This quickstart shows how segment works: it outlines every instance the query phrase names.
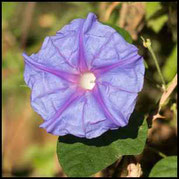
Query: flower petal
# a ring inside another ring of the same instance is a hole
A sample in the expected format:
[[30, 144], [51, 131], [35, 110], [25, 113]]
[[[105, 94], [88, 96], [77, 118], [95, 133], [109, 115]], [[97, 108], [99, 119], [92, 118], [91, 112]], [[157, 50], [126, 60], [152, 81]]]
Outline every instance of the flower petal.
[[91, 29], [87, 30], [89, 31], [84, 32], [84, 37], [86, 53], [86, 57], [89, 68], [93, 68], [91, 69], [97, 68], [102, 66], [113, 65], [117, 63], [125, 61], [127, 65], [129, 62], [127, 61], [133, 60], [130, 62], [133, 62], [135, 57], [138, 50], [134, 45], [127, 43], [121, 35], [112, 28], [99, 22], [95, 20], [93, 20], [91, 25]]
[[[62, 126], [64, 127], [65, 122], [64, 122], [60, 125], [59, 125], [63, 119], [64, 117], [63, 116], [66, 111], [72, 107], [70, 106], [74, 103], [81, 97], [82, 93], [77, 93], [75, 90], [75, 92], [68, 96], [68, 97], [62, 104], [56, 112], [50, 119], [46, 121], [42, 124], [39, 126], [46, 129], [47, 131], [47, 132], [51, 133], [58, 136], [59, 132], [55, 130], [60, 126], [60, 127]], [[68, 118], [64, 118], [67, 120], [68, 120]], [[66, 130], [67, 130], [67, 128], [63, 128]], [[75, 123], [74, 119], [73, 117], [73, 120]]]
[[[45, 65], [49, 67], [49, 68], [53, 68], [64, 71], [74, 73], [78, 73], [77, 69], [75, 67], [70, 61], [58, 48], [58, 46], [62, 46], [60, 45], [66, 43], [62, 39], [61, 41], [62, 42], [56, 45], [53, 39], [53, 35], [52, 37], [46, 37], [41, 48], [39, 52], [30, 56], [34, 61]], [[69, 43], [70, 42], [66, 42], [67, 43]]]
[[[106, 85], [104, 84], [110, 85], [110, 86], [120, 90], [127, 91], [125, 92], [137, 93], [142, 90], [144, 79], [144, 73], [145, 69], [142, 58], [137, 58], [139, 59], [130, 64], [119, 67], [116, 67], [108, 71], [106, 71], [106, 74], [103, 70], [102, 72], [98, 79], [98, 82], [101, 84]], [[136, 56], [138, 56], [137, 54]]]
[[102, 86], [104, 85], [99, 85], [99, 90], [98, 94], [100, 94], [102, 99], [103, 99], [103, 102], [108, 110], [108, 114], [109, 112], [112, 117], [108, 117], [108, 121], [109, 120], [113, 119], [113, 122], [120, 127], [126, 126], [128, 124], [129, 118], [134, 109], [136, 103], [137, 93], [129, 93], [125, 91], [122, 91], [112, 87], [110, 85]]
[[50, 68], [45, 65], [39, 63], [34, 60], [30, 57], [29, 57], [24, 53], [23, 52], [24, 59], [27, 64], [32, 66], [33, 67], [37, 69], [35, 70], [41, 70], [48, 73], [55, 75], [65, 80], [70, 82], [75, 83], [79, 80], [80, 76], [79, 74], [72, 74], [64, 71], [58, 70], [57, 70], [54, 68]]
[[25, 65], [24, 78], [24, 79], [27, 85], [32, 89], [31, 98], [31, 104], [34, 110], [43, 117], [44, 120], [47, 120], [51, 118], [56, 112], [56, 111], [63, 103], [68, 97], [70, 95], [76, 90], [76, 86], [71, 84], [67, 81], [60, 78], [50, 73], [45, 72], [36, 68], [32, 68], [31, 65], [27, 64]]
[[[45, 129], [48, 130], [46, 131], [55, 135], [62, 136], [67, 134], [71, 134], [76, 136], [89, 138], [90, 139], [96, 137], [97, 137], [106, 131], [110, 129], [116, 129], [119, 127], [106, 118], [106, 117], [101, 110], [94, 97], [90, 92], [88, 92], [83, 95], [78, 97], [73, 103], [71, 103], [69, 107], [64, 110], [64, 111], [57, 115], [53, 118], [47, 121], [40, 125], [40, 127]], [[71, 100], [72, 100], [76, 97], [72, 96]]]
[[103, 99], [103, 102], [111, 115], [112, 115], [115, 120], [119, 123], [118, 126], [123, 126], [127, 125], [130, 116], [133, 111], [135, 106], [138, 93], [142, 89], [143, 85], [144, 77], [144, 70], [145, 70], [142, 58], [139, 58], [139, 60], [125, 66], [120, 67], [112, 69], [105, 73], [101, 73], [103, 74], [98, 78], [97, 83], [99, 87], [98, 92], [101, 96], [101, 99]]

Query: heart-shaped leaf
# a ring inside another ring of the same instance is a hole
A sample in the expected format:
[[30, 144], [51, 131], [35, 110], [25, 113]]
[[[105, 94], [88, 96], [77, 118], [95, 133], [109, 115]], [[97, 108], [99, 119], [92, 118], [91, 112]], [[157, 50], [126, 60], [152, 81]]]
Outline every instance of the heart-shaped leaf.
[[67, 176], [76, 177], [83, 177], [92, 175], [114, 163], [120, 156], [127, 155], [135, 155], [140, 154], [143, 150], [145, 143], [147, 135], [147, 125], [146, 121], [143, 116], [134, 113], [131, 117], [128, 125], [124, 127], [117, 130], [108, 131], [99, 137], [92, 139], [80, 138], [70, 135], [59, 137], [57, 144], [57, 153], [60, 164], [64, 171]]
[[158, 162], [156, 164], [152, 169], [150, 174], [149, 177], [177, 177], [177, 156], [170, 156], [168, 157], [167, 157], [163, 159], [162, 159]]

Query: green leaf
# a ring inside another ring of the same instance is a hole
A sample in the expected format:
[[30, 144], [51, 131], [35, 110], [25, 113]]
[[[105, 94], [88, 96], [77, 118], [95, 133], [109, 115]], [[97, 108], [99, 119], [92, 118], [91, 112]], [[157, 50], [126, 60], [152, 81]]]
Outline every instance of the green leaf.
[[161, 3], [159, 2], [149, 2], [147, 3], [146, 4], [146, 15], [145, 17], [147, 21], [147, 26], [151, 28], [152, 28], [153, 31], [157, 33], [162, 29], [163, 25], [167, 22], [168, 18], [169, 17], [165, 14], [155, 18], [153, 18], [154, 14], [155, 16], [157, 12], [158, 11], [162, 9]]
[[162, 74], [163, 72], [164, 77], [167, 81], [171, 81], [174, 77], [177, 71], [177, 46], [175, 46], [170, 55], [167, 59], [162, 69]]
[[168, 157], [167, 157], [163, 159], [162, 159], [158, 162], [156, 164], [152, 169], [150, 173], [149, 177], [177, 177], [177, 156], [170, 156]]
[[105, 23], [103, 22], [104, 25], [107, 25], [115, 29], [127, 42], [132, 44], [132, 38], [130, 34], [125, 30], [124, 29], [117, 26], [113, 24], [107, 23]]
[[146, 5], [146, 20], [147, 20], [153, 16], [156, 12], [162, 8], [161, 4], [159, 3], [161, 2], [147, 2]]
[[155, 19], [152, 19], [147, 22], [147, 26], [152, 28], [154, 31], [154, 32], [158, 33], [162, 28], [167, 21], [168, 20], [168, 16], [167, 15], [163, 15]]
[[81, 177], [90, 176], [107, 167], [124, 155], [135, 155], [140, 154], [143, 150], [146, 141], [147, 133], [147, 129], [148, 129], [146, 121], [143, 116], [133, 113], [130, 119], [129, 123], [126, 127], [120, 128], [117, 130], [110, 130], [105, 133], [99, 137], [92, 139], [80, 138], [70, 135], [59, 137], [57, 144], [57, 154], [60, 164], [67, 176], [76, 177]]

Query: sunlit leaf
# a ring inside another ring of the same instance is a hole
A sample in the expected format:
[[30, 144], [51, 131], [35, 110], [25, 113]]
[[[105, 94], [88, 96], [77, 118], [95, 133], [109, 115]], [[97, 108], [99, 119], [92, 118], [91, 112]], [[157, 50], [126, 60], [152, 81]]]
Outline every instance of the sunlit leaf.
[[147, 22], [147, 26], [151, 28], [153, 28], [151, 29], [155, 31], [154, 32], [158, 33], [162, 28], [167, 21], [168, 20], [168, 16], [167, 15], [163, 15], [155, 19], [152, 19]]
[[146, 5], [146, 20], [147, 20], [153, 16], [157, 11], [161, 9], [162, 6], [161, 6], [160, 2], [147, 2]]
[[151, 28], [152, 28], [153, 31], [157, 33], [162, 29], [163, 25], [167, 22], [168, 18], [169, 17], [165, 14], [155, 18], [151, 18], [160, 10], [161, 10], [162, 7], [160, 2], [147, 2], [146, 5], [146, 15], [145, 17], [147, 21], [147, 26]]
[[173, 111], [173, 120], [171, 120], [171, 125], [175, 127], [177, 126], [177, 104], [175, 103], [173, 103], [170, 109]]
[[175, 75], [177, 71], [177, 46], [175, 46], [170, 55], [167, 59], [162, 69], [162, 74], [163, 72], [164, 77], [167, 81], [171, 81]]

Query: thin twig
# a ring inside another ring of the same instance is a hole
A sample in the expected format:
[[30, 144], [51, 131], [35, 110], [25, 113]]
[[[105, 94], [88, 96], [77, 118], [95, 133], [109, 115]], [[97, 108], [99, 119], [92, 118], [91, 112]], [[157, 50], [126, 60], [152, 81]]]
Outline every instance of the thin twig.
[[127, 14], [128, 7], [129, 7], [127, 3], [123, 3], [121, 8], [120, 13], [119, 24], [118, 22], [119, 26], [119, 27], [123, 28], [125, 24], [125, 18]]
[[158, 63], [158, 61], [154, 52], [152, 48], [150, 39], [147, 39], [145, 42], [145, 40], [141, 35], [141, 40], [142, 38], [143, 42], [144, 47], [148, 48], [149, 52], [150, 52], [153, 59], [155, 63], [158, 73], [161, 78], [164, 89], [165, 92], [166, 89], [166, 84], [162, 73], [160, 69], [160, 67]]
[[110, 16], [112, 12], [115, 8], [120, 2], [114, 2], [111, 4], [110, 5], [107, 9], [105, 13], [104, 20], [107, 21], [108, 21]]
[[104, 14], [108, 5], [108, 2], [100, 2], [99, 5], [99, 19], [100, 21], [104, 21]]
[[121, 156], [117, 162], [116, 163], [115, 169], [113, 174], [112, 177], [117, 177], [120, 172], [121, 168], [121, 165], [120, 167], [122, 160], [123, 162], [124, 156]]
[[152, 121], [153, 121], [158, 118], [164, 118], [166, 117], [162, 116], [159, 114], [161, 109], [163, 105], [171, 94], [177, 85], [177, 74], [176, 74], [172, 81], [167, 88], [163, 93], [161, 97], [159, 102], [159, 106], [155, 113], [155, 114], [152, 115]]
[[160, 69], [157, 59], [153, 50], [151, 46], [148, 47], [148, 48], [154, 60], [155, 64], [157, 68], [158, 73], [161, 78], [162, 82], [165, 88], [166, 84], [165, 81]]
[[22, 27], [21, 46], [23, 48], [25, 48], [26, 41], [28, 34], [29, 29], [31, 22], [33, 14], [34, 8], [36, 4], [36, 2], [28, 2], [25, 9], [24, 20], [23, 18]]
[[159, 106], [162, 106], [168, 98], [173, 91], [177, 85], [177, 74], [176, 74], [172, 81], [166, 90], [167, 91], [163, 91], [165, 92], [163, 93], [159, 103]]
[[131, 26], [133, 30], [137, 29], [137, 28], [141, 21], [145, 13], [144, 7], [144, 3], [142, 2], [136, 2], [132, 4], [131, 9], [132, 7], [135, 11], [135, 15], [136, 13], [137, 15], [135, 18], [135, 22], [134, 20], [132, 24], [131, 25]]
[[153, 148], [149, 146], [146, 147], [156, 153], [163, 158], [164, 158], [168, 157], [163, 153], [154, 148]]

